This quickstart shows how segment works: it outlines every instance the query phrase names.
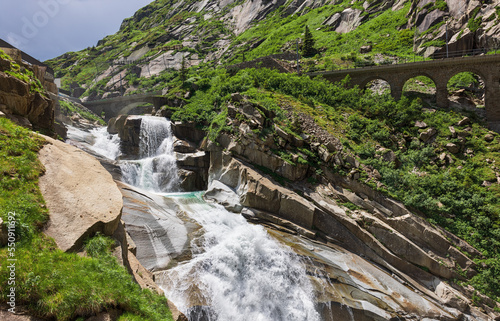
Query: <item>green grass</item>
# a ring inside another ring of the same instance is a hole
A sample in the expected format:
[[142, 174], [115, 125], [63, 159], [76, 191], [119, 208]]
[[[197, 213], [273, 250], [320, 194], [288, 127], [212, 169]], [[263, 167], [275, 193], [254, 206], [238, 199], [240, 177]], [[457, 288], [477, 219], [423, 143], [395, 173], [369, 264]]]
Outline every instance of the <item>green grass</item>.
[[246, 46], [241, 47], [234, 56], [241, 57], [240, 51], [244, 52], [247, 60], [263, 56], [282, 52], [281, 48], [287, 43], [294, 43], [297, 39], [302, 38], [302, 34], [306, 25], [310, 28], [316, 43], [316, 49], [320, 49], [324, 57], [336, 57], [358, 51], [360, 47], [372, 43], [374, 53], [394, 54], [403, 56], [412, 54], [411, 46], [413, 42], [414, 30], [403, 29], [398, 31], [399, 27], [407, 23], [406, 15], [410, 7], [409, 3], [402, 9], [398, 11], [389, 10], [378, 15], [367, 21], [349, 33], [339, 34], [329, 29], [322, 23], [336, 13], [341, 11], [350, 6], [349, 2], [345, 1], [340, 4], [334, 5], [328, 5], [312, 10], [301, 16], [289, 16], [283, 19], [279, 10], [274, 13], [263, 22], [239, 35], [236, 39], [234, 45], [237, 46], [241, 44], [250, 43], [259, 39], [264, 39], [263, 43], [249, 52]]
[[2, 50], [0, 48], [0, 59], [6, 60], [10, 62], [10, 69], [5, 71], [8, 74], [30, 85], [30, 92], [34, 93], [37, 92], [45, 96], [46, 94], [45, 90], [39, 79], [37, 79], [31, 70], [21, 69], [21, 66], [18, 64], [9, 56]]
[[[119, 320], [172, 320], [165, 298], [148, 290], [141, 290], [139, 286], [111, 254], [110, 249], [114, 241], [99, 235], [87, 241], [85, 248], [90, 257], [82, 257], [74, 253], [66, 253], [58, 249], [53, 240], [45, 236], [41, 231], [49, 216], [38, 186], [38, 177], [43, 174], [44, 168], [37, 158], [37, 151], [44, 145], [44, 140], [29, 131], [14, 124], [10, 121], [2, 118], [0, 124], [0, 200], [1, 216], [5, 223], [9, 212], [15, 212], [16, 224], [15, 232], [16, 236], [14, 256], [16, 260], [16, 307], [24, 306], [30, 314], [48, 319], [71, 320], [115, 308], [126, 312]], [[8, 284], [9, 272], [8, 267], [9, 247], [1, 247], [0, 252], [0, 303], [6, 303], [8, 294], [12, 285]]]

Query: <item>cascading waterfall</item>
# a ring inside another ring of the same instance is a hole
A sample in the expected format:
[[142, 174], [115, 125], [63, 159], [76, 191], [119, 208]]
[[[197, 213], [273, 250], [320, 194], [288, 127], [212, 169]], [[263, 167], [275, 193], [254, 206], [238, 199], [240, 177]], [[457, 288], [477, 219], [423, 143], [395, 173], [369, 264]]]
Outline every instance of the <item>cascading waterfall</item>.
[[125, 161], [120, 163], [123, 178], [125, 182], [132, 185], [149, 191], [158, 192], [176, 191], [179, 185], [179, 181], [177, 171], [176, 158], [173, 149], [173, 139], [170, 121], [165, 118], [149, 116], [143, 116], [141, 121], [139, 150], [141, 159], [134, 161]]
[[109, 159], [114, 160], [120, 155], [120, 138], [116, 135], [110, 135], [107, 131], [107, 127], [101, 127], [95, 128], [88, 132], [72, 126], [67, 125], [68, 130], [67, 134], [69, 139], [78, 142], [84, 142], [88, 144], [87, 147], [96, 153], [100, 155]]
[[115, 159], [119, 156], [120, 152], [120, 148], [119, 144], [120, 140], [118, 135], [108, 135], [106, 126], [105, 127], [97, 128], [91, 130], [91, 134], [95, 139], [92, 149], [96, 152], [110, 159]]
[[[201, 240], [192, 240], [193, 258], [156, 275], [156, 281], [165, 292], [167, 297], [192, 321], [305, 321], [318, 321], [322, 318], [316, 310], [313, 286], [307, 276], [305, 265], [301, 258], [290, 249], [282, 245], [269, 235], [262, 226], [249, 224], [243, 216], [231, 213], [219, 205], [205, 202], [202, 198], [202, 192], [193, 193], [159, 194], [160, 191], [165, 192], [177, 190], [178, 182], [176, 160], [173, 148], [173, 140], [169, 121], [163, 118], [143, 117], [140, 132], [140, 160], [119, 161], [123, 179], [131, 185], [154, 192], [170, 200], [164, 204], [174, 202], [178, 208], [178, 213], [186, 213], [201, 225], [204, 233]], [[112, 159], [118, 155], [117, 137], [108, 135], [104, 128], [94, 133], [93, 150]], [[165, 231], [152, 231], [154, 238]]]
[[[315, 309], [313, 289], [306, 275], [304, 266], [299, 257], [289, 249], [282, 246], [268, 235], [263, 227], [249, 224], [242, 216], [229, 212], [219, 205], [205, 203], [201, 198], [201, 192], [193, 197], [176, 198], [182, 211], [186, 212], [204, 228], [204, 239], [198, 253], [189, 261], [164, 272], [156, 281], [163, 288], [167, 297], [189, 316], [190, 321], [207, 320], [230, 321], [234, 320], [243, 321], [247, 320], [256, 321], [294, 321], [315, 321], [321, 318]], [[194, 282], [200, 290], [202, 296], [193, 298], [191, 288]], [[192, 305], [198, 305], [195, 310]]]

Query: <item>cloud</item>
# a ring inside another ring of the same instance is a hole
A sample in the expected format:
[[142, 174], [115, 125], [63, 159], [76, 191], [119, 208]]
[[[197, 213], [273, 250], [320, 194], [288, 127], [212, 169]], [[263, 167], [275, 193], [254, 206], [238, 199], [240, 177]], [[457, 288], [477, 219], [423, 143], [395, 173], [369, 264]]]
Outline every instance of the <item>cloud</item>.
[[20, 1], [0, 0], [1, 5], [0, 16], [0, 37], [38, 59], [43, 60], [49, 59], [70, 51], [77, 51], [95, 44], [101, 39], [107, 35], [117, 32], [123, 19], [132, 16], [137, 10], [153, 1], [151, 0], [26, 0]]

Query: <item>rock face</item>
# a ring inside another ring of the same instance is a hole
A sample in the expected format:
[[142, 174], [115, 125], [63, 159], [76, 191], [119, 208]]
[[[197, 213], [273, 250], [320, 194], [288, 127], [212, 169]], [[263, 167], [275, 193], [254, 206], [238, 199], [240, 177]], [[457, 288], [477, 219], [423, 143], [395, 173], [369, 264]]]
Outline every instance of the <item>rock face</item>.
[[49, 209], [50, 219], [44, 232], [55, 240], [58, 247], [65, 251], [78, 251], [82, 246], [84, 240], [98, 232], [110, 236], [114, 233], [118, 226], [120, 221], [122, 205], [122, 196], [109, 173], [102, 167], [98, 161], [84, 152], [70, 145], [45, 137], [48, 143], [39, 153], [39, 159], [46, 169], [45, 174], [39, 180], [40, 189]]
[[[6, 71], [11, 71], [12, 67], [13, 61], [0, 58], [0, 111], [8, 115], [13, 120], [26, 127], [34, 127], [38, 129], [44, 129], [53, 130], [54, 122], [54, 102], [49, 98], [47, 93], [35, 92], [30, 89], [30, 84], [11, 75], [6, 73]], [[23, 64], [22, 68], [34, 71], [39, 74], [45, 74], [37, 67], [31, 67]], [[25, 118], [23, 122], [19, 117]]]
[[140, 132], [141, 125], [142, 119], [138, 116], [133, 116], [121, 115], [116, 118], [111, 119], [108, 124], [108, 132], [112, 134], [114, 133], [118, 133], [120, 140], [120, 145], [121, 151], [125, 158], [135, 158], [139, 156]]
[[[354, 310], [355, 320], [374, 319], [386, 320], [405, 313], [416, 315], [421, 319], [451, 320], [460, 319], [462, 315], [474, 316], [475, 320], [488, 320], [496, 315], [490, 307], [484, 306], [486, 314], [470, 306], [470, 292], [449, 280], [462, 278], [454, 268], [459, 265], [469, 278], [476, 274], [475, 263], [457, 248], [464, 250], [471, 258], [480, 257], [480, 253], [465, 242], [441, 229], [433, 227], [423, 219], [412, 213], [400, 203], [385, 197], [354, 180], [327, 172], [328, 185], [319, 184], [312, 191], [299, 184], [295, 187], [301, 190], [301, 196], [288, 188], [282, 187], [271, 179], [259, 173], [227, 152], [212, 152], [209, 179], [209, 188], [205, 197], [219, 202], [231, 211], [240, 212], [249, 219], [281, 226], [307, 237], [340, 246], [349, 258], [349, 269], [340, 268], [339, 258], [331, 259], [330, 264], [336, 266], [330, 277], [346, 284], [335, 288], [346, 289], [344, 294], [331, 294], [324, 302], [331, 306], [346, 304]], [[360, 294], [349, 303], [332, 298], [348, 298], [357, 286], [369, 279], [374, 283], [361, 289], [375, 289], [378, 284], [390, 284], [391, 293], [382, 302], [375, 293]], [[378, 274], [374, 268], [359, 268], [360, 259], [357, 255], [388, 270], [394, 276]], [[352, 202], [362, 209], [352, 212], [338, 203]], [[409, 286], [414, 291], [398, 290], [402, 286]], [[366, 275], [368, 270], [372, 271], [373, 278]], [[361, 302], [369, 302], [368, 307]], [[466, 310], [458, 308], [466, 306]], [[320, 260], [324, 263], [325, 257]]]
[[[445, 57], [446, 53], [446, 48], [429, 47], [424, 45], [427, 41], [438, 40], [446, 41], [446, 35], [449, 41], [448, 49], [451, 56], [460, 55], [464, 53], [483, 48], [495, 48], [499, 41], [498, 33], [499, 27], [497, 21], [498, 17], [495, 10], [498, 3], [494, 2], [486, 3], [479, 1], [472, 1], [464, 2], [452, 0], [445, 1], [445, 5], [437, 6], [433, 2], [426, 0], [413, 1], [408, 15], [409, 21], [407, 29], [417, 27], [420, 35], [416, 40], [416, 51], [419, 53], [425, 53], [426, 56], [434, 55], [440, 58]], [[432, 33], [426, 33], [426, 31], [435, 28]], [[446, 24], [441, 23], [446, 20]]]

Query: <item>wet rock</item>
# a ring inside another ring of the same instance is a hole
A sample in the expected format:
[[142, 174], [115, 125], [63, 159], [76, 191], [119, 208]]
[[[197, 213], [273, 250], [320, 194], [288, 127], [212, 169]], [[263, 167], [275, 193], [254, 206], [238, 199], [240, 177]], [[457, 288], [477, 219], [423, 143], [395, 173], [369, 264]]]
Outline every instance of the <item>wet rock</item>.
[[139, 156], [140, 135], [140, 131], [142, 120], [141, 116], [124, 116], [126, 117], [119, 116], [115, 123], [116, 129], [118, 130], [118, 134], [120, 138], [120, 148], [122, 153], [125, 157], [130, 156], [136, 157]]
[[145, 269], [152, 272], [163, 270], [169, 266], [185, 260], [191, 258], [191, 253], [190, 242], [200, 227], [197, 223], [178, 210], [177, 206], [174, 201], [168, 202], [162, 197], [142, 190], [137, 192], [134, 188], [122, 183], [117, 183], [123, 196], [123, 201], [122, 220], [124, 221], [126, 230], [134, 241], [137, 247], [137, 259]]
[[116, 121], [118, 117], [113, 117], [108, 121], [107, 132], [110, 134], [118, 134], [118, 129], [116, 127]]
[[229, 211], [237, 213], [241, 212], [243, 207], [240, 203], [240, 197], [233, 189], [217, 180], [213, 180], [210, 184], [207, 190], [204, 194], [204, 199], [215, 201], [225, 207]]
[[54, 132], [60, 137], [65, 140], [67, 137], [67, 129], [65, 125], [61, 123], [55, 122], [54, 125]]

